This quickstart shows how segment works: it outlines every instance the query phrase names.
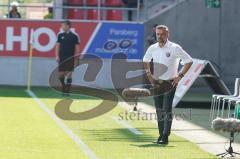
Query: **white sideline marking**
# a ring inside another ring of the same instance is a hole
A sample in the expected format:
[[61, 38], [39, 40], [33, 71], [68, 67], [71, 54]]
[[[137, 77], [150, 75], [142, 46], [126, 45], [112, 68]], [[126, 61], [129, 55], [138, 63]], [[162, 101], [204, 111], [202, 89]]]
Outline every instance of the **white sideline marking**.
[[30, 90], [26, 90], [26, 91], [33, 99], [39, 106], [40, 108], [46, 112], [59, 127], [63, 129], [66, 134], [77, 144], [90, 159], [99, 159], [96, 156], [84, 142], [67, 127], [55, 114], [44, 105], [42, 101], [40, 101], [36, 95], [31, 91]]
[[111, 118], [121, 125], [125, 127], [131, 132], [137, 135], [142, 135], [143, 133], [138, 130], [137, 129], [133, 127], [128, 123], [123, 120], [119, 120], [119, 118], [114, 116], [111, 117]]

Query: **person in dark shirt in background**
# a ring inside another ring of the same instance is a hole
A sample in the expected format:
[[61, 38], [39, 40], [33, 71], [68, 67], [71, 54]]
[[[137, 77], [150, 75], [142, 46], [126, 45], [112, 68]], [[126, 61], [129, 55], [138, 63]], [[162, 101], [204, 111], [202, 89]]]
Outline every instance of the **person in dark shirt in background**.
[[75, 33], [71, 31], [71, 22], [67, 20], [62, 22], [61, 27], [63, 31], [58, 34], [55, 53], [56, 53], [56, 60], [59, 64], [58, 68], [59, 72], [59, 79], [61, 83], [63, 96], [69, 96], [70, 89], [72, 81], [72, 73], [74, 69], [74, 65], [78, 63], [79, 57], [79, 46], [80, 42], [78, 34]]
[[[154, 24], [152, 28], [152, 33], [150, 33], [150, 34], [147, 38], [147, 39], [149, 46], [154, 44], [157, 43], [156, 30], [156, 26], [157, 28], [158, 24]], [[152, 74], [154, 72], [153, 61], [154, 60], [151, 60], [150, 65], [150, 70]]]
[[[137, 8], [138, 7], [138, 0], [122, 0], [122, 1], [126, 6], [128, 8]], [[133, 19], [132, 20], [133, 14], [133, 10], [128, 10], [128, 21], [132, 21]], [[140, 6], [143, 2], [143, 0], [140, 0], [139, 3], [140, 1]]]
[[147, 38], [147, 40], [149, 44], [149, 46], [156, 43], [157, 42], [156, 33], [156, 28], [158, 25], [159, 24], [154, 24], [152, 28], [152, 32]]
[[16, 5], [13, 5], [12, 8], [13, 9], [9, 12], [7, 17], [10, 18], [21, 18], [21, 14], [19, 13]]

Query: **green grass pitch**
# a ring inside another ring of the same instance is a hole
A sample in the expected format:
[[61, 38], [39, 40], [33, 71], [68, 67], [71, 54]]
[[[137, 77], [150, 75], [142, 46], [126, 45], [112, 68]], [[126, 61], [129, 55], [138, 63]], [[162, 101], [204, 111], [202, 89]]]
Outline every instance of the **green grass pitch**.
[[[1, 87], [0, 92], [0, 159], [87, 159], [89, 158], [83, 151], [50, 117], [47, 113], [43, 111], [33, 99], [25, 92], [24, 88], [16, 87]], [[83, 141], [99, 159], [192, 159], [212, 159], [216, 157], [199, 149], [196, 145], [172, 134], [170, 137], [170, 143], [166, 146], [161, 146], [151, 143], [157, 136], [157, 128], [155, 124], [149, 121], [140, 120], [126, 121], [129, 124], [144, 134], [137, 135], [129, 131], [128, 129], [111, 118], [113, 116], [117, 116], [122, 112], [126, 111], [118, 105], [115, 109], [99, 117], [85, 121], [61, 121]], [[48, 88], [36, 88], [32, 91], [37, 95], [39, 100], [49, 109], [53, 112], [56, 103], [63, 97]], [[87, 110], [97, 105], [101, 100], [81, 96], [76, 98], [71, 108], [72, 111], [77, 112]]]

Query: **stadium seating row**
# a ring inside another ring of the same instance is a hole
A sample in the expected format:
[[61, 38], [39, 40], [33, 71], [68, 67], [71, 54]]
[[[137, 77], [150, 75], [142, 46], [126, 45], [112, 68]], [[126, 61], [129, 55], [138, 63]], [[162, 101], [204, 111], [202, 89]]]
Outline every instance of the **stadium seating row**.
[[[85, 19], [85, 18], [89, 20], [96, 20], [98, 19], [98, 15], [99, 13], [97, 9], [90, 9], [86, 10], [80, 9], [68, 9], [68, 14], [67, 18], [70, 19]], [[108, 10], [104, 11], [101, 11], [100, 16], [101, 16], [100, 19], [103, 20], [115, 20], [120, 21], [123, 19], [121, 10]], [[86, 3], [87, 4], [84, 4], [84, 0], [68, 0], [67, 3], [68, 6], [80, 6], [84, 5], [89, 6], [98, 6], [98, 0], [87, 0]], [[120, 7], [123, 5], [121, 0], [101, 0], [101, 6], [110, 7]], [[87, 16], [84, 16], [85, 15]]]
[[[83, 9], [68, 9], [68, 17], [66, 18], [71, 19], [85, 19], [84, 16], [86, 12], [86, 19], [91, 20], [97, 20], [98, 18], [98, 14], [99, 14], [97, 9], [81, 10]], [[119, 21], [123, 20], [122, 13], [122, 11], [120, 10], [109, 10], [105, 11], [101, 11], [100, 16], [101, 16], [100, 19], [103, 20], [115, 20]], [[106, 15], [105, 17], [102, 15]]]
[[[123, 5], [121, 0], [101, 0], [101, 6], [117, 7], [119, 7]], [[84, 5], [84, 0], [67, 0], [67, 4], [70, 5], [77, 5], [79, 6]], [[97, 6], [98, 4], [98, 0], [87, 0], [85, 5], [90, 6]]]

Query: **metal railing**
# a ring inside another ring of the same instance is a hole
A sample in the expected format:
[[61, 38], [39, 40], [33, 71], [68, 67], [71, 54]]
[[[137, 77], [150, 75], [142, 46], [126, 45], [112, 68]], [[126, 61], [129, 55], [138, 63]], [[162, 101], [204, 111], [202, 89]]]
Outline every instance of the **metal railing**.
[[[85, 11], [90, 10], [97, 10], [98, 14], [96, 15], [98, 16], [96, 20], [98, 21], [101, 20], [102, 14], [102, 12], [109, 10], [119, 10], [123, 11], [123, 15], [125, 11], [126, 12], [130, 11], [135, 12], [136, 16], [136, 18], [132, 21], [138, 21], [140, 20], [139, 15], [140, 17], [140, 0], [138, 0], [137, 5], [137, 7], [133, 8], [129, 8], [124, 6], [120, 7], [116, 7], [104, 6], [101, 5], [101, 1], [99, 0], [98, 1], [98, 5], [96, 6], [88, 6], [84, 5], [80, 6], [66, 5], [57, 5], [56, 3], [50, 4], [51, 3], [44, 4], [40, 3], [40, 5], [31, 4], [23, 3], [19, 3], [18, 7], [17, 5], [18, 10], [22, 16], [21, 19], [30, 19], [26, 16], [29, 8], [41, 8], [43, 13], [41, 14], [47, 14], [47, 11], [49, 7], [52, 7], [54, 11], [58, 9], [65, 11], [65, 12], [71, 9], [77, 9]], [[9, 13], [11, 9], [11, 4], [9, 3], [7, 4], [0, 4], [0, 17], [3, 18], [8, 18], [7, 16]], [[85, 19], [79, 19], [82, 20], [87, 20], [87, 18], [83, 18]], [[122, 16], [124, 17], [125, 16], [126, 18], [127, 14], [126, 14]], [[63, 19], [64, 17], [64, 11], [62, 17]], [[35, 18], [38, 19], [40, 18]], [[107, 19], [102, 19], [105, 20]]]
[[145, 3], [146, 8], [145, 9], [145, 13], [144, 13], [146, 18], [145, 19], [145, 20], [149, 19], [152, 15], [152, 14], [156, 14], [157, 12], [156, 13], [156, 8], [158, 8], [158, 12], [159, 12], [163, 9], [165, 8], [160, 8], [161, 4], [161, 3], [165, 5], [166, 7], [179, 1], [180, 0], [156, 0], [151, 3], [149, 2], [151, 1], [146, 0]]

